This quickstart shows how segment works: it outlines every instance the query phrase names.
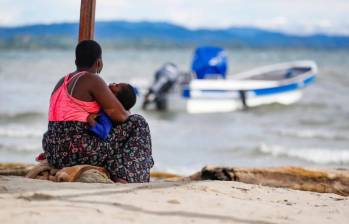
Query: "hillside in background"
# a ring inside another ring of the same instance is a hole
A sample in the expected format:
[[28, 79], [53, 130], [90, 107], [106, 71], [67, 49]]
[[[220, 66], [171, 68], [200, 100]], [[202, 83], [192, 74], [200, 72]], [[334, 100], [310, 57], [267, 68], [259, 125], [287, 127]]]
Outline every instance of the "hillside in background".
[[[319, 48], [332, 49], [349, 48], [349, 36], [331, 36], [322, 34], [307, 36], [299, 36], [246, 27], [233, 27], [225, 29], [198, 29], [194, 30], [168, 23], [158, 22], [136, 22], [113, 21], [109, 22], [96, 22], [96, 39], [103, 44], [104, 47], [119, 48], [143, 48], [152, 47], [163, 48], [180, 47], [184, 48], [189, 47], [194, 47], [200, 45], [214, 45], [229, 48], [245, 47], [254, 48]], [[77, 40], [78, 32], [78, 23], [58, 23], [60, 24], [42, 25], [35, 25], [16, 27], [0, 27], [0, 48], [4, 49], [13, 48], [35, 49], [48, 48], [70, 48], [74, 46]]]

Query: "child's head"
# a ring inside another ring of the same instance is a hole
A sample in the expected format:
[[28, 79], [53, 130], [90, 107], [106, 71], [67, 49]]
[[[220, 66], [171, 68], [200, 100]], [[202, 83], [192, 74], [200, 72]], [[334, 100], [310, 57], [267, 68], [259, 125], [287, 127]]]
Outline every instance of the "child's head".
[[135, 105], [136, 101], [136, 94], [134, 88], [129, 84], [125, 83], [121, 83], [115, 84], [117, 83], [113, 83], [109, 85], [110, 90], [111, 90], [121, 103], [125, 109], [125, 110], [129, 110]]

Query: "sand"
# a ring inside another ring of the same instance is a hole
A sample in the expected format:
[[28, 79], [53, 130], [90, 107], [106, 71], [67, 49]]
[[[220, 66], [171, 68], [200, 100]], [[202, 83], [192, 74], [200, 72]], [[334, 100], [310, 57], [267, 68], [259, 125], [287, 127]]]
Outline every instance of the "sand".
[[317, 223], [349, 224], [349, 198], [333, 194], [326, 194], [260, 186], [229, 181], [171, 182], [154, 182], [147, 184], [95, 184], [73, 183], [56, 183], [11, 176], [0, 176], [0, 224], [15, 223], [62, 223], [66, 224], [75, 223], [202, 223], [242, 223], [251, 224], [284, 223]]

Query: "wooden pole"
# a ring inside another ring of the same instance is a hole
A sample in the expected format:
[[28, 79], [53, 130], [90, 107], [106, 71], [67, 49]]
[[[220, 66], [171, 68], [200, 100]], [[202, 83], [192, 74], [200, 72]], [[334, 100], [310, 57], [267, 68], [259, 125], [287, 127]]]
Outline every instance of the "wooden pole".
[[80, 18], [79, 35], [79, 42], [83, 40], [87, 40], [94, 39], [94, 32], [95, 18], [95, 14], [96, 0], [81, 0]]

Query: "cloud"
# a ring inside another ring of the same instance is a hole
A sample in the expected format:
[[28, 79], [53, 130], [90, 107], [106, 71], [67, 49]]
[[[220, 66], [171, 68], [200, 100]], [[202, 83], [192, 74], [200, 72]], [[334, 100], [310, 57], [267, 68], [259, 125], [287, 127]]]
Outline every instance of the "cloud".
[[[312, 32], [318, 30], [324, 30], [328, 29], [329, 32], [349, 33], [348, 24], [349, 0], [295, 0], [291, 1], [285, 0], [218, 0], [214, 1], [210, 0], [111, 0], [97, 0], [97, 5], [96, 20], [123, 20], [138, 21], [142, 20], [155, 21], [166, 21], [192, 28], [204, 27], [215, 28], [220, 28], [234, 25], [255, 26], [262, 28], [281, 30], [291, 32], [298, 32], [300, 31], [302, 26], [306, 32]], [[39, 23], [47, 23], [73, 21], [78, 21], [79, 17], [80, 4], [80, 0], [61, 0], [57, 1], [37, 0], [32, 0], [28, 1], [24, 0], [0, 0], [0, 25], [15, 25]]]
[[39, 23], [49, 23], [67, 21], [77, 21], [79, 17], [80, 1], [63, 0], [57, 1], [34, 0], [26, 1], [0, 0], [0, 16], [2, 21], [3, 15], [7, 15], [7, 19], [6, 23], [1, 23], [8, 26], [28, 24]]
[[9, 24], [12, 24], [14, 20], [15, 22], [16, 18], [18, 18], [17, 12], [13, 13], [14, 12], [1, 12], [0, 23], [0, 25], [4, 25], [5, 26]]

